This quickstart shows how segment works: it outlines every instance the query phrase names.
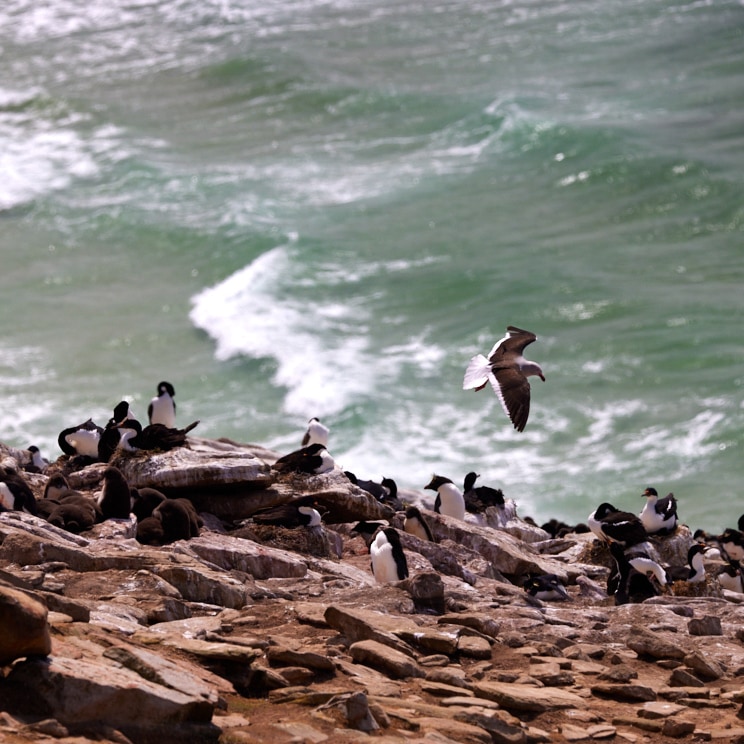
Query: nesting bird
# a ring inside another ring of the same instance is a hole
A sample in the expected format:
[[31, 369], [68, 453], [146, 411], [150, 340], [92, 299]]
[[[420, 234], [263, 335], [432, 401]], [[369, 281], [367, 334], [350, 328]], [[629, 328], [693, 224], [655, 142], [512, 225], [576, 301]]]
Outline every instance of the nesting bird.
[[6, 510], [11, 511], [25, 511], [33, 515], [37, 514], [36, 500], [33, 492], [26, 482], [23, 477], [11, 469], [0, 467], [0, 511]]
[[315, 499], [311, 496], [305, 496], [289, 502], [261, 510], [253, 514], [252, 519], [257, 524], [281, 526], [288, 528], [302, 527], [315, 527], [320, 526], [322, 522], [320, 513], [315, 507]]
[[333, 458], [323, 444], [315, 443], [289, 453], [277, 459], [272, 468], [279, 472], [300, 472], [308, 474], [320, 474], [331, 471], [335, 466]]
[[102, 428], [94, 423], [92, 419], [88, 420], [77, 426], [70, 427], [62, 431], [58, 436], [58, 443], [61, 450], [67, 455], [71, 457], [78, 455], [89, 457], [94, 459], [98, 459], [98, 449], [99, 441], [103, 432]]
[[451, 479], [435, 474], [429, 483], [425, 488], [428, 490], [435, 490], [437, 494], [434, 505], [434, 511], [438, 513], [458, 519], [463, 520], [465, 516], [465, 503], [463, 495]]
[[523, 353], [525, 348], [536, 340], [536, 334], [508, 325], [506, 335], [495, 344], [487, 358], [481, 354], [472, 357], [466, 369], [463, 382], [463, 390], [481, 390], [489, 381], [504, 410], [517, 431], [523, 431], [529, 417], [531, 389], [528, 376], [537, 376], [544, 381], [545, 377], [539, 364], [525, 359]]
[[704, 561], [704, 556], [709, 547], [705, 544], [696, 542], [688, 550], [686, 564], [681, 566], [667, 566], [665, 570], [668, 582], [685, 581], [691, 584], [705, 582], [706, 578], [706, 573]]
[[466, 511], [473, 513], [481, 513], [490, 506], [503, 507], [505, 503], [504, 493], [500, 489], [496, 489], [489, 486], [475, 486], [476, 480], [481, 476], [473, 471], [466, 474], [463, 485], [463, 497], [465, 504]]
[[676, 506], [676, 500], [673, 494], [669, 493], [665, 498], [659, 500], [657, 491], [651, 487], [647, 487], [642, 495], [647, 501], [639, 516], [648, 534], [666, 535], [672, 533], [676, 528], [678, 520]]
[[32, 445], [27, 448], [30, 456], [30, 461], [23, 466], [24, 472], [37, 473], [44, 473], [49, 463], [41, 454], [40, 450], [36, 445]]
[[648, 538], [648, 533], [639, 517], [629, 512], [621, 511], [608, 502], [603, 502], [587, 519], [587, 523], [591, 531], [603, 542], [615, 542], [626, 548], [645, 542]]
[[187, 434], [197, 426], [200, 421], [195, 421], [183, 429], [170, 428], [158, 423], [148, 425], [143, 429], [138, 420], [131, 418], [118, 422], [117, 427], [121, 433], [119, 445], [124, 451], [135, 452], [139, 450], [154, 450], [167, 451], [187, 444]]

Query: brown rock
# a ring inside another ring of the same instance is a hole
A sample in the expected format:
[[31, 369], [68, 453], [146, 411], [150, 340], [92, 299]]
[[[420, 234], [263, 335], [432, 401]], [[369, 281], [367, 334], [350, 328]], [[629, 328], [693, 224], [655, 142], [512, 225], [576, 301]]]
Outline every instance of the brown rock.
[[508, 710], [520, 711], [543, 712], [550, 710], [565, 708], [583, 708], [586, 704], [584, 700], [576, 694], [557, 688], [537, 688], [526, 684], [491, 682], [481, 682], [473, 685], [473, 690], [476, 696], [495, 701]]
[[599, 684], [591, 687], [591, 693], [599, 697], [608, 698], [615, 700], [631, 702], [652, 701], [656, 699], [656, 693], [652, 688], [642, 685], [620, 684]]
[[718, 636], [722, 635], [721, 619], [716, 616], [707, 615], [701, 618], [694, 618], [689, 621], [688, 628], [690, 635], [703, 636]]
[[642, 626], [632, 626], [626, 645], [640, 656], [646, 656], [658, 659], [682, 659], [686, 656], [686, 651], [680, 647], [668, 641], [655, 632], [653, 632]]
[[18, 589], [0, 586], [0, 667], [16, 659], [29, 656], [47, 656], [51, 651], [51, 639], [47, 621], [48, 611], [45, 605]]
[[382, 671], [395, 679], [411, 677], [424, 677], [424, 673], [414, 660], [400, 652], [374, 640], [353, 642], [349, 650], [351, 656], [354, 662], [366, 665]]

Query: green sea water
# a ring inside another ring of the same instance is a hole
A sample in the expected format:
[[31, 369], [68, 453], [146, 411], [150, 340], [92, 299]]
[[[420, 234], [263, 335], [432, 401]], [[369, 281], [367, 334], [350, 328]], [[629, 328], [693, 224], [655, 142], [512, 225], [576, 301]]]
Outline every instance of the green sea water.
[[[19, 447], [35, 443], [54, 459], [58, 432], [91, 416], [102, 424], [120, 399], [127, 398], [142, 419], [159, 379], [174, 382], [181, 425], [200, 419], [196, 433], [295, 449], [310, 416], [319, 416], [331, 429], [330, 449], [339, 464], [365, 478], [395, 477], [401, 487], [422, 489], [434, 471], [460, 482], [470, 469], [517, 501], [522, 515], [580, 521], [602, 501], [638, 511], [645, 486], [676, 493], [683, 522], [713, 530], [734, 525], [743, 511], [744, 321], [744, 8], [740, 2], [374, 2], [57, 1], [48, 8], [26, 0], [11, 0], [0, 11], [0, 440]], [[461, 377], [472, 354], [486, 353], [511, 323], [539, 335], [528, 356], [542, 364], [547, 380], [533, 382], [530, 421], [522, 434], [513, 431], [492, 391], [464, 392]]]

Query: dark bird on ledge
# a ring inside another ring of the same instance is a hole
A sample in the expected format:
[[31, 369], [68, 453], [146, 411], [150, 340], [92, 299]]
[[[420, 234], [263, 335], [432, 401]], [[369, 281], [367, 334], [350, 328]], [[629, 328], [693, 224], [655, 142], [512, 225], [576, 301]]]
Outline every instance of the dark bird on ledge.
[[197, 426], [200, 421], [194, 421], [184, 429], [170, 428], [162, 424], [151, 424], [143, 428], [138, 420], [129, 418], [116, 424], [121, 432], [119, 446], [123, 449], [130, 452], [141, 450], [153, 451], [154, 450], [167, 451], [187, 444], [187, 434]]
[[389, 489], [382, 483], [380, 483], [370, 480], [359, 479], [352, 471], [344, 471], [344, 474], [348, 479], [352, 483], [373, 496], [379, 501], [383, 501], [389, 494]]
[[475, 482], [480, 475], [471, 470], [465, 477], [463, 487], [463, 495], [466, 511], [473, 513], [481, 513], [490, 506], [503, 507], [505, 503], [504, 495], [502, 491], [488, 486], [475, 486]]
[[311, 496], [305, 496], [288, 502], [258, 511], [251, 516], [255, 524], [283, 526], [290, 529], [298, 527], [316, 527], [322, 524], [321, 514], [315, 507], [315, 499]]
[[526, 592], [537, 599], [545, 601], [548, 600], [566, 600], [570, 598], [565, 586], [555, 574], [531, 575], [522, 586]]
[[539, 364], [525, 359], [523, 355], [524, 349], [536, 340], [536, 334], [508, 325], [506, 335], [495, 344], [487, 358], [480, 353], [472, 357], [466, 369], [463, 382], [463, 390], [481, 390], [489, 381], [507, 415], [517, 431], [524, 431], [529, 415], [531, 386], [527, 378], [534, 375], [546, 380]]
[[272, 468], [279, 472], [300, 472], [310, 474], [321, 474], [332, 470], [335, 466], [334, 460], [323, 444], [316, 443], [287, 454], [277, 459]]

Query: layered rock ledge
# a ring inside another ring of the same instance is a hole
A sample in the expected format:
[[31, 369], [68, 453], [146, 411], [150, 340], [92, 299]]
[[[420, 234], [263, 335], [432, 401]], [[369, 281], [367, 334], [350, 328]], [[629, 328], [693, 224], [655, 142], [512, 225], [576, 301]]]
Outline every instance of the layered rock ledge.
[[[189, 447], [154, 455], [117, 456], [116, 464], [135, 488], [157, 488], [171, 497], [186, 497], [197, 507], [203, 523], [199, 537], [158, 546], [137, 543], [135, 518], [107, 520], [77, 535], [21, 511], [0, 513], [0, 741], [16, 744], [41, 741], [142, 743], [199, 742], [398, 742], [651, 742], [694, 741], [744, 742], [744, 596], [713, 590], [694, 596], [662, 595], [643, 603], [618, 606], [601, 594], [608, 567], [591, 535], [570, 535], [557, 541], [518, 518], [456, 520], [426, 511], [436, 542], [401, 533], [410, 571], [408, 580], [384, 585], [375, 583], [364, 538], [352, 530], [357, 520], [385, 520], [401, 528], [403, 516], [350, 483], [339, 469], [322, 475], [278, 474], [270, 467], [278, 455], [262, 447], [193, 438]], [[323, 510], [323, 527], [289, 529], [252, 523], [255, 512], [309, 494]], [[528, 595], [519, 582], [531, 573], [553, 573], [568, 583], [568, 601], [543, 602]], [[98, 463], [74, 470], [61, 460], [71, 486], [93, 497], [99, 491], [104, 466]], [[2, 446], [3, 466], [18, 467], [24, 454]], [[42, 495], [48, 475], [25, 476], [38, 498]], [[426, 507], [427, 496], [406, 494]]]

